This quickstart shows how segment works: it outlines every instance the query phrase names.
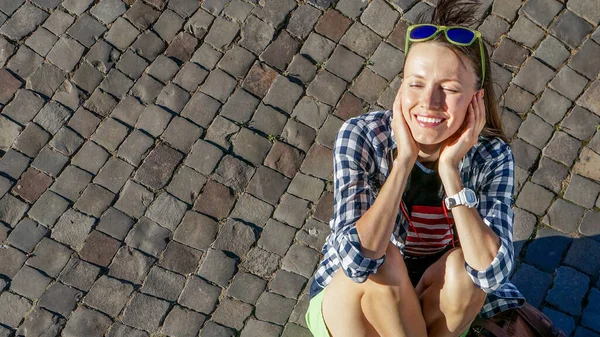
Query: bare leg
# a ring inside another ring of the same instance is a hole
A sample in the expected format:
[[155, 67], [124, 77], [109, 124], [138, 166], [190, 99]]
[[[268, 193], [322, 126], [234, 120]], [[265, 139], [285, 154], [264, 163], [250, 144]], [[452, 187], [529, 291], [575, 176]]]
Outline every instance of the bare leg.
[[427, 269], [416, 288], [416, 292], [419, 296], [428, 332], [429, 337], [455, 337], [460, 336], [477, 315], [483, 305], [486, 295], [481, 289], [477, 288], [468, 275], [464, 267], [465, 260], [461, 249], [457, 248], [450, 251]]
[[346, 277], [343, 271], [339, 270], [325, 290], [323, 302], [323, 316], [332, 337], [378, 337], [399, 336], [426, 337], [426, 327], [422, 314], [418, 297], [410, 282], [402, 256], [397, 247], [390, 243], [386, 252], [386, 260], [376, 274], [372, 275], [363, 283], [356, 283]]

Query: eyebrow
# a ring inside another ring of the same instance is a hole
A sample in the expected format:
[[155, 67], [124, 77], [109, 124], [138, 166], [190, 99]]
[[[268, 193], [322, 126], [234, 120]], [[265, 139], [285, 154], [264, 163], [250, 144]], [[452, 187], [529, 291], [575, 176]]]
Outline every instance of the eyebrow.
[[[440, 81], [444, 82], [447, 81], [451, 81], [461, 83], [459, 79], [457, 78], [445, 78]], [[425, 79], [425, 77], [419, 74], [408, 74], [407, 77], [415, 77], [421, 79]]]

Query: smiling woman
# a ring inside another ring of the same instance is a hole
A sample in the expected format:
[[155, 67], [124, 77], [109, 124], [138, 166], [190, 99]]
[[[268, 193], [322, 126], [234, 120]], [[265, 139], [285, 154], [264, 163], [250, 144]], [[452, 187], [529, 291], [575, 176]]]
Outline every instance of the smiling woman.
[[477, 1], [440, 0], [431, 17], [421, 16], [419, 25], [410, 26], [407, 32], [404, 78], [391, 110], [373, 112], [347, 120], [338, 132], [334, 149], [334, 216], [330, 223], [331, 231], [323, 248], [324, 256], [311, 284], [310, 303], [306, 318], [313, 336], [464, 336], [475, 316], [488, 317], [523, 304], [524, 299], [508, 278], [513, 268], [512, 213], [514, 159], [502, 131], [493, 93], [489, 59], [478, 31], [468, 28], [474, 21]]

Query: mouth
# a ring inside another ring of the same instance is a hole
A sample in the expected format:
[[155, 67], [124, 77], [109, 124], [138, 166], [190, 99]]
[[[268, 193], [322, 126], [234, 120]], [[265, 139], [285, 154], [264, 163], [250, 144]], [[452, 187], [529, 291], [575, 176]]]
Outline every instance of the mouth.
[[419, 125], [423, 127], [429, 128], [433, 128], [438, 126], [442, 124], [446, 119], [447, 118], [443, 118], [431, 117], [425, 116], [415, 115], [415, 118]]

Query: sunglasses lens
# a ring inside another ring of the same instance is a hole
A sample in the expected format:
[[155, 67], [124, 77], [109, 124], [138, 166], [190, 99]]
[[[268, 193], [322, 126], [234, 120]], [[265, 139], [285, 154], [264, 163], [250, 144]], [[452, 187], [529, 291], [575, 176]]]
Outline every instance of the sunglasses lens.
[[450, 40], [454, 42], [464, 44], [468, 44], [472, 42], [476, 34], [472, 31], [464, 28], [452, 28], [447, 31], [447, 35]]
[[428, 38], [430, 37], [436, 33], [438, 29], [436, 26], [430, 25], [422, 25], [424, 26], [419, 26], [413, 29], [410, 34], [410, 38], [413, 39], [417, 39], [415, 40]]

